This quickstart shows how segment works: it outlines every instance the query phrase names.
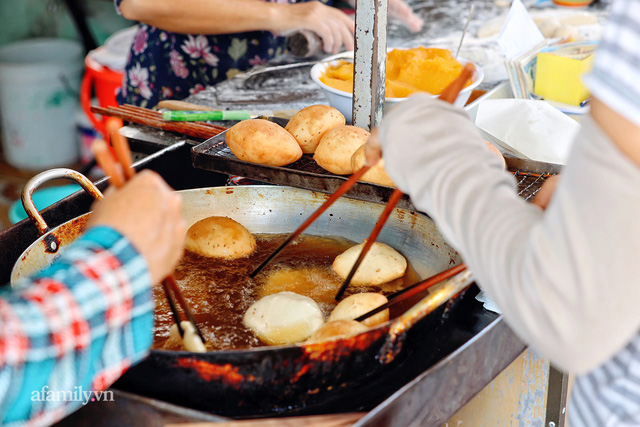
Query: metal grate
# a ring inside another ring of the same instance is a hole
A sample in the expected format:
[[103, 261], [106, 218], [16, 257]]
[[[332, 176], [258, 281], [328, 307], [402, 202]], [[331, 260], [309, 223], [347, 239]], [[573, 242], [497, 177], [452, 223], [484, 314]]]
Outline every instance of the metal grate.
[[[304, 154], [298, 161], [282, 167], [263, 165], [240, 160], [229, 149], [225, 141], [225, 134], [222, 133], [213, 137], [192, 149], [192, 165], [197, 168], [233, 175], [236, 175], [267, 183], [284, 185], [332, 194], [347, 180], [348, 176], [335, 175], [323, 169], [316, 163], [311, 154]], [[381, 204], [385, 204], [395, 188], [364, 182], [357, 182], [345, 196], [352, 198]], [[405, 209], [416, 210], [408, 196], [404, 195], [397, 206]], [[284, 127], [287, 120], [269, 118]]]
[[556, 174], [554, 173], [537, 173], [515, 170], [517, 171], [511, 171], [517, 180], [518, 195], [528, 201], [532, 201], [542, 185], [543, 185], [547, 178], [548, 178]]
[[[230, 150], [225, 141], [225, 136], [224, 132], [194, 147], [192, 151], [192, 164], [196, 168], [245, 177], [250, 179], [267, 183], [285, 185], [328, 193], [333, 193], [348, 177], [333, 174], [323, 169], [316, 163], [311, 154], [304, 154], [298, 161], [282, 167], [278, 167], [256, 164], [238, 159]], [[518, 182], [518, 195], [530, 202], [547, 178], [561, 171], [559, 165], [509, 157], [505, 157], [508, 169], [516, 178]], [[363, 182], [357, 182], [346, 196], [357, 199], [376, 203], [385, 204], [393, 191], [392, 187]], [[405, 209], [416, 210], [405, 194], [397, 206]], [[276, 118], [267, 118], [282, 126], [286, 126], [287, 120]]]

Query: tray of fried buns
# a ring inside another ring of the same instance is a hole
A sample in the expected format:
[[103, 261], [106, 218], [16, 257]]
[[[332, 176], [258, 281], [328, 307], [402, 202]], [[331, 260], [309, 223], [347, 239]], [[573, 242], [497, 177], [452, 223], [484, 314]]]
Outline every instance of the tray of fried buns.
[[[237, 123], [228, 130], [209, 139], [192, 149], [192, 163], [194, 167], [231, 175], [239, 176], [266, 183], [291, 186], [331, 194], [356, 170], [364, 164], [364, 146], [369, 133], [365, 130], [345, 124], [344, 116], [331, 106], [314, 105], [301, 110], [289, 120], [275, 117], [262, 117]], [[559, 172], [559, 166], [515, 158], [503, 152], [505, 166], [517, 179], [519, 194], [528, 200], [533, 197], [546, 178]], [[381, 164], [367, 173], [345, 196], [370, 202], [386, 204], [395, 187]], [[473, 119], [477, 103], [484, 98], [503, 98], [506, 87], [497, 87], [465, 108]], [[408, 196], [404, 195], [398, 206], [406, 209], [415, 210]]]
[[[273, 117], [261, 117], [242, 122], [226, 131], [192, 148], [192, 163], [194, 167], [226, 174], [240, 176], [265, 183], [291, 186], [331, 194], [352, 174], [351, 159], [355, 151], [366, 142], [368, 131], [341, 123], [327, 125], [333, 129], [323, 129], [324, 146], [311, 147], [300, 137], [299, 148], [295, 147], [296, 140], [293, 135], [289, 138], [292, 128], [289, 124], [290, 120]], [[374, 182], [358, 181], [345, 196], [375, 203], [385, 204], [393, 191], [392, 183], [383, 181]], [[398, 206], [406, 209], [415, 210], [408, 196], [404, 195]], [[360, 150], [355, 167], [361, 166], [364, 162], [363, 150]], [[317, 115], [318, 111], [314, 111], [326, 106], [312, 106], [307, 108]], [[351, 141], [346, 144], [335, 142], [339, 139]], [[308, 129], [303, 123], [302, 128], [316, 133], [316, 129]], [[267, 121], [271, 124], [255, 123], [257, 120]], [[255, 130], [256, 124], [260, 124], [260, 129]], [[295, 115], [290, 121], [297, 120]], [[254, 141], [249, 141], [254, 134]], [[325, 134], [334, 131], [329, 135]]]

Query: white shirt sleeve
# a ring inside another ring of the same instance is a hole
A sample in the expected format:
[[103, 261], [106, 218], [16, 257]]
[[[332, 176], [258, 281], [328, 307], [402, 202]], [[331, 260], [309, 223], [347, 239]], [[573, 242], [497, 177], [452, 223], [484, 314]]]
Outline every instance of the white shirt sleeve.
[[584, 123], [550, 205], [544, 211], [516, 196], [514, 176], [503, 170], [499, 159], [487, 149], [464, 111], [425, 95], [415, 95], [392, 110], [379, 127], [386, 167], [391, 177], [401, 190], [409, 194], [415, 206], [430, 215], [446, 238], [461, 254], [482, 289], [499, 305], [508, 323], [521, 338], [561, 369], [572, 372], [582, 372], [592, 369], [614, 355], [639, 331], [640, 321], [640, 170], [616, 148], [590, 119]]

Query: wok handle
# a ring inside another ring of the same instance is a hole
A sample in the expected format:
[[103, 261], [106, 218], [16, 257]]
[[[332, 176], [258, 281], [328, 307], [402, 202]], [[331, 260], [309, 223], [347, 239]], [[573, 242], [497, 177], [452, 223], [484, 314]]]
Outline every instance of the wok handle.
[[403, 338], [409, 329], [428, 314], [432, 312], [441, 305], [469, 286], [474, 280], [470, 269], [466, 269], [442, 284], [419, 302], [395, 320], [391, 325], [387, 336], [387, 340], [380, 351], [379, 358], [380, 362], [384, 364], [390, 363], [401, 350]]
[[[33, 201], [33, 193], [39, 186], [49, 181], [56, 179], [68, 179], [77, 183], [96, 200], [100, 200], [103, 196], [101, 192], [90, 180], [80, 173], [72, 169], [60, 168], [55, 168], [40, 173], [29, 180], [25, 185], [21, 194], [21, 198], [23, 206], [28, 216], [35, 224], [38, 229], [41, 236], [47, 233], [50, 229], [41, 214], [36, 207]], [[50, 248], [55, 252], [58, 248]]]

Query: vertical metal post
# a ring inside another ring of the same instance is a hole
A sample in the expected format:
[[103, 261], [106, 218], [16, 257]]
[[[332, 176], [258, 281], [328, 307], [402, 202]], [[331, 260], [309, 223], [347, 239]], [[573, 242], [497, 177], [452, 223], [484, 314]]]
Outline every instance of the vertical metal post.
[[568, 389], [569, 375], [562, 372], [550, 365], [549, 370], [549, 376], [547, 390], [547, 396], [545, 422], [545, 427], [565, 427], [567, 402], [568, 396]]
[[368, 129], [378, 125], [382, 120], [385, 92], [388, 0], [355, 0], [355, 44], [354, 63], [353, 112], [353, 125]]

